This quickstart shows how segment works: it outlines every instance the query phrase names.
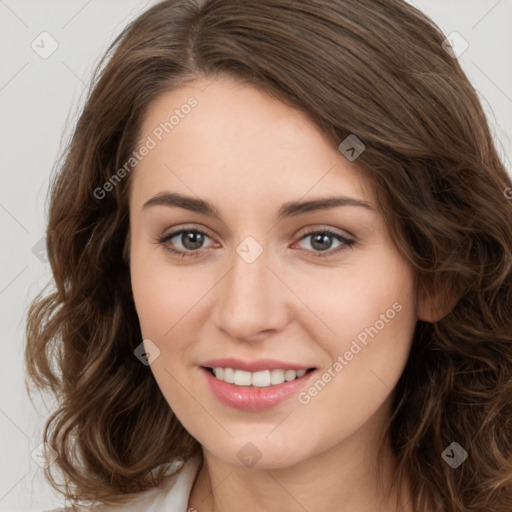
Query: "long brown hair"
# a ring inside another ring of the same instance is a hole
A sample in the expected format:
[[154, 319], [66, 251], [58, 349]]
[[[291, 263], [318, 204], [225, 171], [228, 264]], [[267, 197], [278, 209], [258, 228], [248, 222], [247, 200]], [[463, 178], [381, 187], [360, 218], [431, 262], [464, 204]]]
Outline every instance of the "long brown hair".
[[[447, 314], [434, 324], [418, 321], [408, 364], [397, 386], [389, 431], [398, 462], [396, 481], [408, 474], [412, 484], [415, 510], [510, 512], [512, 503], [512, 203], [504, 193], [512, 184], [499, 157], [478, 97], [456, 59], [441, 47], [446, 35], [422, 13], [401, 0], [165, 0], [146, 11], [117, 37], [99, 64], [71, 140], [52, 183], [47, 234], [48, 255], [56, 287], [35, 297], [28, 313], [26, 357], [27, 385], [54, 393], [58, 406], [45, 425], [44, 438], [59, 456], [47, 471], [48, 480], [71, 500], [97, 500], [107, 504], [126, 503], [132, 495], [158, 485], [165, 476], [166, 463], [175, 458], [186, 460], [201, 449], [169, 408], [151, 372], [133, 355], [142, 338], [131, 294], [127, 253], [129, 173], [106, 192], [96, 193], [129, 160], [137, 142], [143, 116], [156, 97], [199, 78], [226, 75], [248, 83], [305, 112], [328, 134], [336, 145], [353, 133], [367, 146], [357, 161], [375, 192], [394, 243], [418, 273], [418, 291], [432, 296]], [[468, 458], [457, 468], [450, 467], [440, 455], [454, 441], [468, 452]], [[50, 472], [57, 467], [65, 478], [60, 486]]]

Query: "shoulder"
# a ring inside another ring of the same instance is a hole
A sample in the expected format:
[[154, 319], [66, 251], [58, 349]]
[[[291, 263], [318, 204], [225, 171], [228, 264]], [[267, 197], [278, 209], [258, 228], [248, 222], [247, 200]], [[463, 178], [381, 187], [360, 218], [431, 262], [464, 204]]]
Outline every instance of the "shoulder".
[[64, 508], [59, 508], [55, 509], [42, 511], [43, 512], [77, 512], [81, 509], [75, 509], [67, 507], [62, 507]]
[[152, 512], [166, 512], [171, 510], [178, 512], [187, 512], [189, 496], [195, 479], [202, 463], [202, 456], [196, 455], [187, 460], [183, 465], [183, 461], [176, 460], [169, 464], [169, 476], [157, 490], [157, 488], [144, 492], [128, 505], [120, 506], [74, 506], [42, 511], [43, 512], [128, 512], [147, 512], [148, 508], [151, 507]]
[[60, 508], [41, 511], [44, 512], [82, 512], [82, 510], [84, 510], [81, 506], [80, 508], [74, 507], [76, 508], [68, 507], [64, 507]]
[[83, 505], [73, 504], [71, 505], [53, 509], [45, 510], [41, 512], [103, 512], [104, 508], [100, 505]]

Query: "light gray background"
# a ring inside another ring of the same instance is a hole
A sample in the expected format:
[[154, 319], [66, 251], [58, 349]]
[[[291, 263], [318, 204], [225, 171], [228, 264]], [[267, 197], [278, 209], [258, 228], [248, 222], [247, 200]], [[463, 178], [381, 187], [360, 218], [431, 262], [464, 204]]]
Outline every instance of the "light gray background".
[[[0, 140], [0, 221], [2, 245], [0, 256], [0, 300], [2, 357], [0, 361], [0, 512], [40, 510], [63, 505], [63, 500], [43, 480], [43, 471], [30, 456], [40, 443], [44, 419], [52, 405], [37, 401], [35, 409], [25, 394], [23, 358], [25, 316], [28, 303], [50, 278], [49, 266], [31, 251], [44, 235], [46, 216], [46, 195], [51, 170], [70, 134], [94, 65], [108, 45], [128, 22], [156, 2], [139, 0], [70, 0], [52, 1], [30, 0], [0, 0], [0, 105], [1, 109]], [[469, 48], [458, 58], [480, 95], [500, 149], [509, 170], [512, 151], [512, 0], [410, 0], [437, 23], [447, 35], [456, 30], [469, 44]], [[31, 47], [31, 42], [46, 30], [58, 43], [58, 48], [48, 59], [42, 59]]]

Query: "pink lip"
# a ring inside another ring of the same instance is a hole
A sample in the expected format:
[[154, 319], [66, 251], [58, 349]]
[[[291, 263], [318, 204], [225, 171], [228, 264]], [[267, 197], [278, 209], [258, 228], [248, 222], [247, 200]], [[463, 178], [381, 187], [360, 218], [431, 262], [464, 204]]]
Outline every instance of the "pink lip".
[[[260, 387], [238, 386], [227, 383], [215, 377], [207, 368], [201, 367], [200, 369], [206, 379], [211, 392], [223, 403], [237, 409], [250, 412], [256, 412], [271, 408], [281, 403], [292, 396], [297, 394], [310, 380], [317, 370], [307, 372], [304, 376], [289, 382], [286, 381], [281, 384], [267, 387]], [[231, 366], [224, 366], [219, 364], [218, 367], [233, 367]], [[266, 369], [270, 369], [267, 365]]]
[[201, 364], [201, 366], [211, 368], [217, 367], [238, 369], [246, 371], [253, 372], [278, 369], [298, 371], [302, 369], [306, 370], [313, 367], [270, 359], [262, 359], [251, 361], [246, 361], [234, 358], [221, 358], [207, 361]]

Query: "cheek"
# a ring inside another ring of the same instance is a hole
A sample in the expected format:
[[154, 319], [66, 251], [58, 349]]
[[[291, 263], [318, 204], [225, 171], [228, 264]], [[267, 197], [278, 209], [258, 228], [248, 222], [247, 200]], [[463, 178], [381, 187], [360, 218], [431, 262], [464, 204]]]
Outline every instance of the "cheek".
[[183, 392], [183, 383], [187, 382], [186, 369], [190, 362], [189, 352], [191, 348], [190, 342], [194, 335], [189, 320], [194, 315], [194, 306], [206, 291], [197, 289], [198, 282], [191, 285], [191, 274], [187, 274], [180, 268], [174, 268], [154, 256], [158, 249], [154, 249], [153, 254], [147, 250], [143, 251], [136, 248], [132, 253], [130, 266], [133, 296], [143, 338], [148, 339], [158, 347], [159, 355], [151, 364], [150, 369], [165, 398], [175, 413], [180, 417], [186, 417], [191, 406], [189, 395]]
[[312, 339], [316, 339], [319, 335], [333, 347], [345, 348], [344, 344], [361, 334], [360, 338], [363, 342], [366, 329], [376, 325], [378, 332], [400, 330], [404, 323], [410, 327], [415, 321], [414, 281], [411, 269], [397, 254], [390, 250], [379, 250], [377, 256], [371, 254], [352, 264], [332, 270], [332, 274], [324, 274], [321, 279], [315, 274], [297, 281], [296, 294], [307, 299], [307, 304], [313, 314], [314, 321], [310, 322]]
[[[335, 334], [326, 335], [319, 341], [332, 360], [329, 366], [331, 377], [327, 376], [329, 390], [325, 397], [344, 404], [343, 411], [364, 409], [366, 413], [361, 413], [361, 418], [378, 408], [395, 386], [402, 373], [407, 361], [417, 319], [414, 295], [414, 279], [411, 269], [394, 253], [382, 254], [383, 265], [375, 263], [360, 271], [355, 270], [338, 281], [330, 283], [326, 296], [330, 299], [324, 302], [323, 315]], [[321, 304], [319, 300], [316, 306], [320, 312]]]
[[161, 344], [175, 330], [180, 318], [184, 317], [201, 295], [197, 289], [197, 283], [194, 279], [191, 271], [185, 271], [183, 267], [174, 267], [166, 261], [161, 247], [143, 240], [135, 240], [131, 247], [130, 264], [131, 281], [135, 305], [143, 336]]
[[314, 314], [309, 316], [312, 320], [304, 324], [311, 335], [329, 356], [328, 366], [341, 357], [343, 368], [338, 367], [337, 375], [343, 373], [346, 378], [336, 380], [338, 385], [358, 387], [362, 382], [369, 386], [380, 378], [392, 389], [402, 372], [407, 360], [417, 319], [414, 291], [414, 277], [411, 269], [392, 249], [379, 251], [373, 262], [370, 257], [363, 263], [333, 272], [332, 278], [323, 280], [323, 285], [304, 282], [303, 295], [307, 292], [308, 305]]

